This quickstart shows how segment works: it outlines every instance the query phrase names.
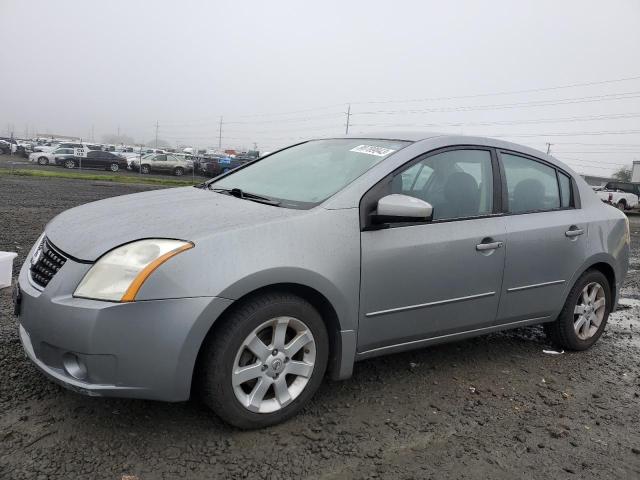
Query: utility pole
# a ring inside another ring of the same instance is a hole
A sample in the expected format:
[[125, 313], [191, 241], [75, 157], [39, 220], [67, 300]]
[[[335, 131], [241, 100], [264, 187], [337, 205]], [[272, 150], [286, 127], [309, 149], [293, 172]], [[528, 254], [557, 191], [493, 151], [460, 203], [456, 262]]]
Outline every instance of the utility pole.
[[[155, 135], [155, 147], [157, 150], [158, 142], [158, 133], [159, 123], [157, 120], [156, 124]], [[119, 129], [118, 130], [119, 132]]]
[[92, 124], [91, 131], [91, 141], [93, 142], [95, 141], [94, 136], [94, 124]]
[[545, 153], [550, 154], [551, 146], [553, 144], [549, 143], [546, 143], [547, 147], [547, 152]]
[[118, 141], [120, 141], [120, 125], [118, 125]]
[[220, 117], [219, 130], [219, 149], [221, 149], [222, 134], [223, 116]]
[[346, 113], [346, 126], [345, 133], [347, 136], [349, 132], [350, 120], [350, 114], [351, 106], [349, 103], [348, 108], [348, 109]]

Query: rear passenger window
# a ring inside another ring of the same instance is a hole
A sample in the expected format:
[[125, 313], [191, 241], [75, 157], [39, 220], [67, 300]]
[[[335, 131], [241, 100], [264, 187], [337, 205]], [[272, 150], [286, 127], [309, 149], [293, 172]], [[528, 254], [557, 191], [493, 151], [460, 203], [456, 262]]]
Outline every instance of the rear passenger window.
[[549, 210], [560, 208], [560, 195], [555, 169], [536, 161], [519, 156], [502, 153], [501, 158], [505, 173], [508, 195], [508, 213], [518, 213]]
[[562, 173], [558, 172], [558, 176], [560, 188], [561, 200], [561, 208], [569, 208], [571, 205], [571, 185], [570, 178], [566, 175]]

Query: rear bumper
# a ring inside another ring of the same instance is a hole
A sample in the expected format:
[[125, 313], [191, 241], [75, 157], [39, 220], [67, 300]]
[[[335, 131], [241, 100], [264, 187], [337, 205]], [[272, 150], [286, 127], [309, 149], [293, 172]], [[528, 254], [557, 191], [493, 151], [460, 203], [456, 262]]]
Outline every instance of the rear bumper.
[[74, 268], [70, 259], [43, 291], [32, 285], [28, 277], [28, 268], [23, 267], [19, 279], [21, 298], [19, 333], [25, 352], [34, 364], [52, 380], [68, 388], [86, 395], [139, 398], [169, 401], [180, 401], [189, 399], [193, 372], [199, 349], [210, 327], [232, 301], [214, 297], [201, 297], [116, 303], [74, 298], [70, 295], [56, 295], [56, 284], [61, 282], [66, 269]]

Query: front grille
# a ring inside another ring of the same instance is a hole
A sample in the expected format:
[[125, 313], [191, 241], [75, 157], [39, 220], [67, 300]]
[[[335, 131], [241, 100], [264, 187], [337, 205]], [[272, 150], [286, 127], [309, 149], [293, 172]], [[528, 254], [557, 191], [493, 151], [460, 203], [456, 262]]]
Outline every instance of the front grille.
[[31, 260], [30, 272], [32, 280], [38, 285], [45, 288], [59, 270], [65, 263], [67, 258], [54, 248], [47, 238], [45, 237], [35, 252]]

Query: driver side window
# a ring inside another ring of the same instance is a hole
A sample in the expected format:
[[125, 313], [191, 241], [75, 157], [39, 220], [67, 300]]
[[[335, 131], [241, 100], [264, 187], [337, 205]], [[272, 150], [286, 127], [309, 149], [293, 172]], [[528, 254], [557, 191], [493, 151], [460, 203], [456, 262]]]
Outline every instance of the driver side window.
[[443, 220], [473, 217], [491, 214], [493, 210], [493, 178], [491, 156], [489, 150], [460, 149], [452, 150], [429, 156], [396, 175], [392, 180], [391, 193], [403, 194], [418, 198], [431, 204], [434, 210], [434, 220]]

